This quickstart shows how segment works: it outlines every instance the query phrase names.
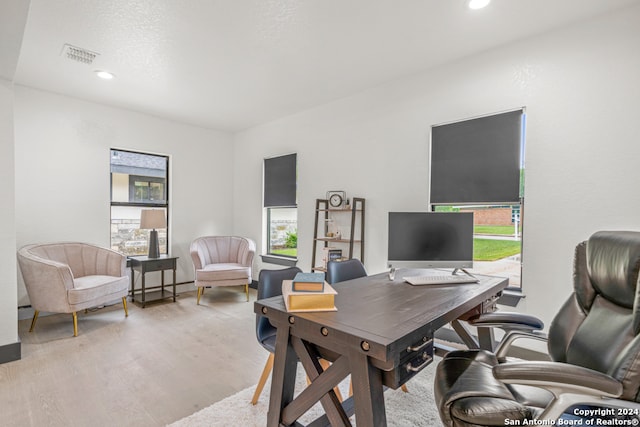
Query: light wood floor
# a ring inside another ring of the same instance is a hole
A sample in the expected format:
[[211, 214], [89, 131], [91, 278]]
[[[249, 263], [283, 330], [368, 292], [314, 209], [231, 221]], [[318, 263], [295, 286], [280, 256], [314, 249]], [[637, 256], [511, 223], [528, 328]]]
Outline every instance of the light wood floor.
[[[256, 342], [253, 303], [256, 298], [255, 290], [251, 289], [249, 304], [241, 287], [207, 290], [198, 307], [195, 302], [195, 292], [182, 292], [176, 303], [166, 302], [140, 307], [129, 302], [129, 317], [125, 319], [121, 304], [79, 314], [78, 337], [74, 338], [71, 315], [58, 314], [39, 318], [34, 332], [29, 333], [30, 320], [19, 321], [19, 334], [22, 341], [22, 360], [0, 364], [0, 426], [137, 426], [164, 426], [256, 383], [269, 354]], [[260, 398], [268, 400], [268, 390]]]

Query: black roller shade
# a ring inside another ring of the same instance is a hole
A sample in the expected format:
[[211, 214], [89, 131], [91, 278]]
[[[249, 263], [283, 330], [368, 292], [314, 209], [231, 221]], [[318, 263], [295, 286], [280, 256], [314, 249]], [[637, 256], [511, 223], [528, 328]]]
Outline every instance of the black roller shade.
[[431, 181], [430, 204], [438, 204], [520, 203], [521, 152], [524, 110], [509, 112], [432, 127], [431, 154]]
[[296, 207], [296, 170], [297, 154], [287, 155], [269, 158], [264, 160], [264, 207]]

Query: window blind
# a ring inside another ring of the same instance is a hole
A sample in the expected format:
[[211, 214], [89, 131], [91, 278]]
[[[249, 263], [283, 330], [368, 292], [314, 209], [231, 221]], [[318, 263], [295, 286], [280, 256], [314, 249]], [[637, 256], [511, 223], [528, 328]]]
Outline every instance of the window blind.
[[523, 136], [524, 110], [517, 110], [443, 125], [433, 126], [431, 144], [430, 204], [520, 203], [521, 156]]
[[296, 170], [297, 154], [286, 155], [264, 159], [264, 207], [296, 207]]

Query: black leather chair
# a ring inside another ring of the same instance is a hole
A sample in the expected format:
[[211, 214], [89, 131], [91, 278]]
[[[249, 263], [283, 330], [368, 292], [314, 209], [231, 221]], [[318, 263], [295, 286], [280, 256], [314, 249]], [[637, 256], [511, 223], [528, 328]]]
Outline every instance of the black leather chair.
[[[251, 402], [254, 406], [256, 404], [273, 367], [277, 329], [272, 325], [266, 317], [258, 314], [256, 317], [256, 336], [258, 341], [265, 349], [269, 351], [269, 356], [266, 363], [255, 391]], [[282, 280], [292, 280], [301, 270], [295, 266], [290, 268], [275, 270], [260, 270], [259, 277], [257, 295], [258, 300], [277, 296], [282, 294]]]
[[512, 425], [526, 425], [575, 416], [575, 408], [584, 405], [622, 409], [636, 418], [640, 408], [640, 395], [640, 290], [638, 286], [638, 274], [640, 266], [640, 232], [602, 231], [594, 234], [585, 242], [580, 243], [575, 249], [573, 282], [574, 290], [550, 325], [548, 337], [549, 362], [511, 362], [503, 359], [511, 342], [517, 338], [531, 335], [528, 331], [511, 329], [509, 340], [504, 340], [496, 354], [480, 349], [454, 351], [447, 354], [437, 367], [435, 382], [435, 398], [444, 426], [504, 426], [508, 419]]
[[365, 268], [361, 261], [357, 259], [351, 259], [343, 261], [328, 261], [327, 266], [326, 280], [328, 284], [333, 284], [344, 281], [367, 276], [367, 273]]

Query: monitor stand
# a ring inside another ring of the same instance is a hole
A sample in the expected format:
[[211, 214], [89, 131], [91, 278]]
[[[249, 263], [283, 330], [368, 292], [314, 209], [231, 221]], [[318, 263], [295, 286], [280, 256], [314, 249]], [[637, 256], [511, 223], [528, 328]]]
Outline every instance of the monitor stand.
[[476, 277], [465, 269], [463, 268], [454, 268], [453, 272], [452, 270], [452, 275], [456, 275], [458, 271], [460, 271], [469, 276], [474, 278]]
[[[477, 278], [476, 277], [464, 268], [454, 268], [453, 272], [452, 270], [452, 275], [456, 275], [458, 271], [460, 271], [469, 276], [473, 278]], [[395, 279], [396, 268], [392, 267], [391, 267], [388, 274], [389, 280], [392, 281]]]

